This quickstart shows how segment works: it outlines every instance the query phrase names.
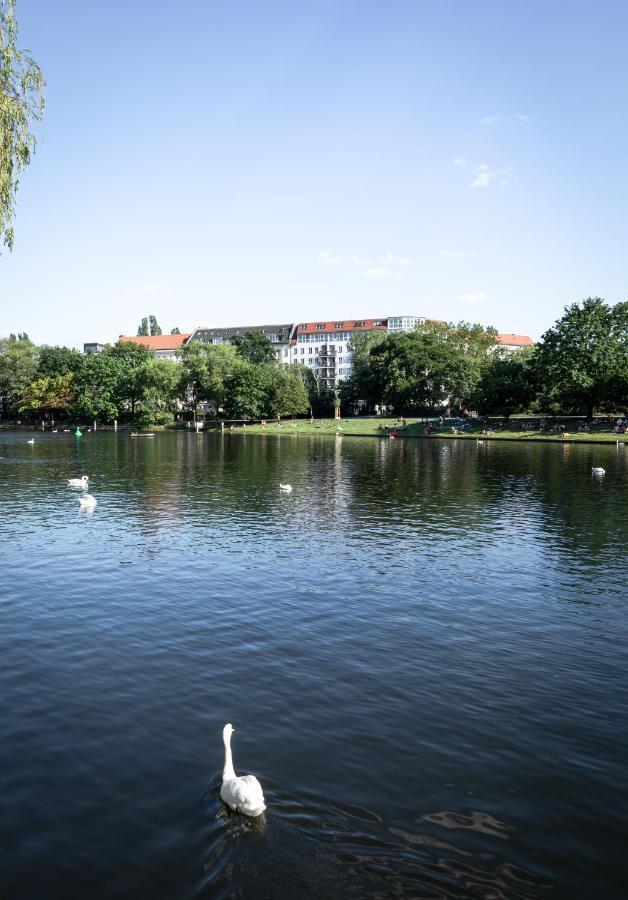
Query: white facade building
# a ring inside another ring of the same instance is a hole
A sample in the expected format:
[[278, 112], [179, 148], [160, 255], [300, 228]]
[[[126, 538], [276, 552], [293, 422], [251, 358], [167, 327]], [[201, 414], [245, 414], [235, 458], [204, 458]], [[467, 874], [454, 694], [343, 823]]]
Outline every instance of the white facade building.
[[339, 382], [349, 377], [352, 369], [352, 355], [349, 341], [355, 334], [377, 331], [385, 332], [387, 320], [383, 318], [354, 320], [300, 323], [295, 326], [290, 352], [291, 363], [299, 363], [310, 367], [322, 388], [335, 389]]
[[387, 329], [391, 332], [397, 332], [401, 331], [406, 332], [413, 331], [418, 324], [424, 324], [426, 321], [425, 317], [411, 316], [393, 316], [387, 318]]

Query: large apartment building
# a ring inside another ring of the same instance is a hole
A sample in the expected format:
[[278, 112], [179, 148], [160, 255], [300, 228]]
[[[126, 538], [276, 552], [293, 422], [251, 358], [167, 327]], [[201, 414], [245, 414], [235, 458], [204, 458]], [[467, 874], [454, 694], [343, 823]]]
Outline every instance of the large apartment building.
[[290, 363], [300, 363], [310, 367], [321, 387], [334, 389], [341, 380], [345, 379], [351, 374], [352, 362], [350, 339], [356, 334], [387, 330], [387, 318], [377, 319], [357, 319], [299, 323], [295, 327], [290, 350]]
[[217, 345], [217, 344], [228, 343], [235, 337], [252, 332], [264, 334], [271, 342], [275, 348], [275, 354], [279, 362], [287, 364], [290, 358], [290, 347], [293, 331], [295, 326], [291, 323], [276, 325], [239, 326], [220, 328], [198, 327], [189, 337], [190, 342], [197, 341], [201, 343]]

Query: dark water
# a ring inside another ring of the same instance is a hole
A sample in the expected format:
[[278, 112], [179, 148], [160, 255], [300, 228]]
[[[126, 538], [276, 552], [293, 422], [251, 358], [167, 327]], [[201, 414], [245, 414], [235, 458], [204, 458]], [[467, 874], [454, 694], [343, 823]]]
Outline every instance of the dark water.
[[[347, 439], [166, 434], [150, 439], [88, 434], [79, 440], [70, 435], [0, 436], [0, 713], [0, 898], [117, 898], [614, 898], [625, 897], [628, 678], [627, 625], [628, 449]], [[218, 797], [222, 757], [221, 728], [233, 721], [236, 770], [258, 774], [267, 795], [268, 813], [253, 824], [225, 812]], [[93, 514], [82, 512], [65, 478], [87, 472], [98, 505]], [[594, 463], [607, 469], [602, 480], [590, 476]], [[293, 483], [292, 495], [279, 493], [279, 480]]]

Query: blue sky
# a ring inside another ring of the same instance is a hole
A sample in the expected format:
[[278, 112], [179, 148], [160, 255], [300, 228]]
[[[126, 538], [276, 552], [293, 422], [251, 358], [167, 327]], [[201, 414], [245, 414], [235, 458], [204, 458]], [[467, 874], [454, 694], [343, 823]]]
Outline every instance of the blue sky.
[[164, 329], [401, 314], [477, 321], [538, 338], [568, 303], [595, 294], [614, 302], [625, 298], [626, 194], [627, 7], [623, 2], [538, 2], [534, 0], [412, 0], [284, 2], [184, 0], [177, 4], [160, 0], [17, 0], [21, 42], [39, 61], [47, 80], [47, 105], [36, 156], [20, 182], [14, 251], [0, 256], [1, 333], [26, 330], [35, 341], [76, 345], [136, 331], [140, 317], [153, 313]]

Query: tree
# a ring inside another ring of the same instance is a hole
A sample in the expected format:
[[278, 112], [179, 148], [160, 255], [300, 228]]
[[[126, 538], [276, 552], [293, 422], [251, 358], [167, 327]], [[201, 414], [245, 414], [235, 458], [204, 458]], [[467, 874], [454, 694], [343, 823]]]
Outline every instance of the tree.
[[74, 373], [66, 371], [66, 373], [41, 377], [34, 380], [22, 390], [19, 406], [20, 412], [41, 411], [49, 414], [56, 413], [69, 413], [72, 408], [76, 398], [76, 391], [74, 387]]
[[276, 416], [292, 416], [305, 413], [309, 407], [309, 397], [303, 381], [298, 373], [294, 371], [295, 367], [278, 367], [271, 370], [271, 378], [268, 407], [271, 415]]
[[13, 339], [0, 339], [0, 400], [2, 404], [3, 415], [17, 410], [22, 393], [34, 378], [37, 369], [38, 359], [37, 348], [27, 338]]
[[0, 0], [0, 238], [11, 251], [14, 241], [13, 221], [19, 172], [29, 165], [37, 142], [30, 129], [31, 123], [40, 119], [43, 115], [45, 82], [39, 66], [29, 55], [17, 47], [18, 26], [15, 16], [15, 0]]
[[351, 342], [354, 349], [353, 375], [340, 387], [344, 404], [355, 404], [359, 400], [390, 405], [400, 412], [434, 410], [447, 402], [463, 407], [469, 404], [480, 378], [491, 362], [491, 349], [496, 341], [496, 330], [463, 322], [452, 324], [426, 322], [411, 332], [378, 335], [369, 342], [363, 335]]
[[530, 349], [523, 349], [507, 356], [494, 356], [490, 365], [483, 374], [475, 391], [474, 404], [482, 413], [504, 416], [507, 420], [513, 413], [526, 410], [534, 398], [535, 388], [531, 364], [534, 352]]
[[77, 392], [76, 411], [79, 416], [84, 416], [90, 420], [110, 421], [121, 417], [122, 409], [119, 402], [119, 384], [123, 371], [123, 363], [116, 357], [109, 353], [104, 352], [96, 354], [87, 354], [83, 368], [75, 376], [74, 384]]
[[61, 375], [68, 373], [76, 373], [82, 368], [85, 359], [83, 355], [73, 348], [63, 347], [50, 347], [44, 346], [39, 348], [39, 357], [37, 373], [37, 377], [41, 377]]
[[106, 347], [104, 351], [96, 356], [114, 360], [117, 364], [114, 397], [119, 411], [129, 411], [131, 418], [135, 418], [136, 406], [141, 403], [147, 386], [146, 375], [146, 364], [153, 359], [152, 352], [146, 347], [138, 343], [120, 341], [110, 347]]
[[175, 327], [171, 329], [170, 334], [173, 335], [177, 334], [181, 334], [181, 332], [179, 328], [177, 327]]
[[590, 421], [596, 408], [625, 407], [628, 378], [628, 303], [620, 303], [611, 308], [602, 298], [588, 298], [580, 304], [575, 303], [567, 307], [564, 314], [542, 337], [537, 347], [535, 370], [541, 389], [541, 401], [546, 406], [558, 403], [562, 410], [585, 414]]
[[170, 360], [151, 357], [142, 364], [142, 393], [139, 411], [136, 416], [137, 424], [141, 427], [147, 427], [154, 424], [164, 424], [174, 419], [172, 405], [178, 394], [179, 378], [180, 374], [178, 364]]
[[138, 327], [137, 332], [137, 336], [149, 336], [150, 332], [149, 327], [148, 317], [143, 317], [140, 324]]
[[149, 321], [150, 335], [153, 336], [162, 334], [162, 330], [158, 323], [156, 318], [153, 314], [149, 316]]
[[274, 371], [269, 365], [255, 365], [244, 359], [239, 359], [235, 368], [226, 381], [225, 411], [230, 418], [257, 418], [269, 414], [269, 395]]
[[182, 347], [178, 352], [181, 360], [180, 377], [180, 394], [188, 400], [193, 411], [195, 412], [199, 402], [206, 401], [210, 402], [217, 412], [224, 407], [228, 380], [240, 361], [235, 348], [231, 344], [209, 345], [195, 341]]
[[244, 334], [235, 336], [231, 339], [231, 343], [235, 346], [241, 358], [253, 364], [259, 365], [265, 363], [270, 363], [276, 360], [274, 347], [269, 338], [261, 332], [247, 332]]

